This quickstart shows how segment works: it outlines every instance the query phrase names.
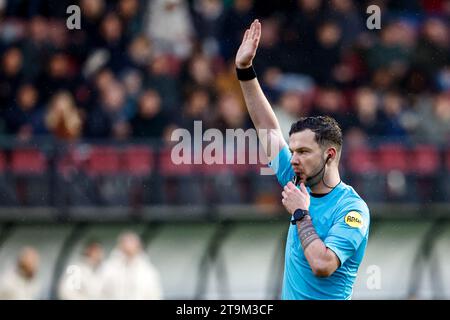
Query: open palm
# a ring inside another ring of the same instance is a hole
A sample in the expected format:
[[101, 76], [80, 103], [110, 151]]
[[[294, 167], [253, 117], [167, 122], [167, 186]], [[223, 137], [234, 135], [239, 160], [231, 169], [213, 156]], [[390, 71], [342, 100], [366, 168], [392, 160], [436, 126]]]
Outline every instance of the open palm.
[[249, 29], [246, 30], [241, 44], [236, 55], [235, 63], [238, 68], [246, 68], [252, 66], [252, 61], [255, 56], [256, 52], [259, 42], [261, 34], [261, 25], [257, 18], [251, 25]]

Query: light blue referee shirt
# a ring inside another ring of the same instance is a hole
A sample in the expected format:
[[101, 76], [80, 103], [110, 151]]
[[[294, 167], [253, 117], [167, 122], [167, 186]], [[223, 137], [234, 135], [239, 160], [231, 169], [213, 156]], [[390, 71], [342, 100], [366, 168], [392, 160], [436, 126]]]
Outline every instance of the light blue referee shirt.
[[[290, 225], [285, 251], [285, 265], [282, 294], [282, 300], [303, 299], [351, 299], [353, 285], [367, 245], [369, 231], [370, 217], [369, 210], [366, 204], [353, 188], [342, 182], [329, 193], [320, 197], [311, 196], [310, 207], [309, 209], [313, 225], [318, 235], [328, 248], [335, 252], [340, 261], [340, 266], [330, 277], [324, 278], [316, 277], [304, 255], [302, 246], [298, 238], [297, 225]], [[274, 171], [280, 184], [284, 186], [293, 178], [295, 174], [290, 163], [291, 153], [286, 146], [269, 165]]]

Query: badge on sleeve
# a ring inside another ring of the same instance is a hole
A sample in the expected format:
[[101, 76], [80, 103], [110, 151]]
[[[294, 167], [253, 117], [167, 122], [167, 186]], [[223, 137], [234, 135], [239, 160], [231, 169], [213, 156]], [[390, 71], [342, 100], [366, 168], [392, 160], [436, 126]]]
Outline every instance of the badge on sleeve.
[[356, 211], [350, 211], [345, 217], [345, 223], [350, 226], [356, 228], [361, 228], [363, 225], [364, 224], [363, 219], [360, 213]]

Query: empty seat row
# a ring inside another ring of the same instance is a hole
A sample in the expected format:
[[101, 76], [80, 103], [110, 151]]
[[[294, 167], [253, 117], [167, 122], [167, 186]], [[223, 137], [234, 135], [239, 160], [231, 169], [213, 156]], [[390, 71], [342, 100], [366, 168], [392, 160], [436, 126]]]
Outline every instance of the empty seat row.
[[[236, 175], [254, 173], [258, 173], [261, 167], [265, 167], [268, 159], [262, 159], [258, 157], [252, 158], [247, 154], [241, 156], [246, 164], [240, 164], [242, 159], [237, 160], [236, 154], [229, 162], [225, 154], [219, 158], [214, 156], [204, 157], [195, 161], [194, 157], [189, 157], [187, 163], [181, 163], [175, 159], [171, 149], [163, 149], [158, 151], [147, 146], [112, 147], [108, 146], [91, 146], [74, 148], [57, 157], [56, 165], [58, 172], [63, 174], [75, 169], [82, 170], [91, 176], [123, 174], [138, 176], [149, 175], [156, 171], [164, 176], [173, 176], [197, 174], [211, 175], [230, 172]], [[438, 173], [442, 169], [450, 170], [450, 149], [443, 152], [433, 145], [420, 145], [410, 148], [397, 144], [385, 144], [377, 148], [361, 147], [345, 150], [342, 165], [351, 172], [356, 174], [377, 173], [387, 173], [393, 170], [398, 170], [405, 173], [412, 173], [422, 175], [430, 175]], [[36, 148], [20, 148], [7, 153], [0, 151], [0, 172], [10, 171], [14, 174], [21, 174], [28, 175], [45, 173], [49, 168], [50, 157], [43, 152]], [[217, 159], [221, 159], [220, 163], [215, 163]]]
[[375, 149], [364, 147], [353, 148], [347, 152], [344, 165], [352, 172], [357, 174], [376, 173], [387, 173], [393, 170], [397, 170], [406, 173], [421, 175], [430, 175], [438, 173], [440, 169], [445, 169], [450, 172], [450, 148], [444, 152], [444, 160], [442, 161], [442, 154], [440, 150], [434, 146], [430, 145], [418, 145], [413, 148], [408, 148], [402, 145], [396, 144], [384, 144]]

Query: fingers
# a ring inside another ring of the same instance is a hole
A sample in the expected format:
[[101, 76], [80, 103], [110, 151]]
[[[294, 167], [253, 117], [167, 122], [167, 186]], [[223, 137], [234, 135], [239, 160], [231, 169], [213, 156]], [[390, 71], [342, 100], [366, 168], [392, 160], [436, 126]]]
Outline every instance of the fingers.
[[307, 194], [308, 193], [305, 185], [303, 184], [305, 183], [301, 183], [300, 185], [300, 189], [303, 193]]
[[252, 40], [255, 38], [256, 32], [256, 21], [258, 20], [256, 20], [252, 23], [251, 28], [251, 36], [250, 36]]
[[251, 26], [251, 39], [254, 40], [259, 40], [259, 37], [261, 33], [261, 25], [258, 19], [255, 19]]
[[283, 189], [284, 190], [283, 193], [287, 195], [291, 192], [295, 192], [300, 193], [306, 195], [308, 195], [308, 192], [304, 183], [302, 183], [300, 184], [300, 188], [297, 188], [292, 182], [288, 182]]
[[261, 33], [261, 24], [258, 19], [255, 19], [250, 26], [250, 28], [246, 30], [244, 36], [243, 40], [259, 40]]
[[289, 188], [287, 189], [291, 191], [296, 191], [299, 189], [290, 181], [285, 187]]
[[294, 193], [300, 193], [300, 192], [292, 183], [288, 183], [288, 184], [284, 186], [282, 193], [283, 198], [287, 198], [288, 196], [293, 194]]
[[261, 24], [258, 19], [256, 19], [255, 30], [255, 35], [254, 39], [259, 42], [259, 41], [261, 34]]
[[244, 34], [243, 41], [245, 41], [249, 38], [250, 30], [251, 29], [247, 29]]

